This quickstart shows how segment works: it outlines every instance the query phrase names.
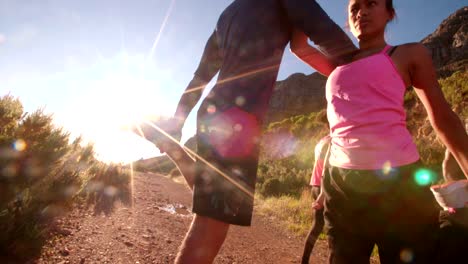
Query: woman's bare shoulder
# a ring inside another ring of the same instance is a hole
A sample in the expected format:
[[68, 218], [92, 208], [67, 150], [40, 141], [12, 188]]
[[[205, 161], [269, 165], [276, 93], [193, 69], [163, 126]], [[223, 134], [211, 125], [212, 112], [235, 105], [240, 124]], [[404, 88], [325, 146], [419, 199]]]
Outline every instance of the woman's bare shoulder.
[[399, 47], [394, 51], [394, 56], [405, 65], [411, 67], [416, 65], [420, 65], [422, 63], [432, 63], [432, 56], [431, 52], [424, 44], [418, 43], [406, 43], [397, 46]]
[[417, 56], [426, 55], [430, 55], [430, 51], [424, 44], [416, 42], [412, 42], [414, 43], [406, 43], [398, 45], [397, 44], [399, 53], [403, 53], [406, 55]]

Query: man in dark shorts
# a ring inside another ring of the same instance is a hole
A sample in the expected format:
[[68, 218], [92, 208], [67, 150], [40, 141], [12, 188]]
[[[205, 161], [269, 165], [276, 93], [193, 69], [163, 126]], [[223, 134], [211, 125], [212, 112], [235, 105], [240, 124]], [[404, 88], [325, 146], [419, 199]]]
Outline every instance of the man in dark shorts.
[[[355, 47], [347, 36], [328, 16], [314, 0], [236, 0], [223, 11], [212, 34], [208, 40], [199, 65], [194, 76], [181, 98], [172, 122], [163, 129], [171, 134], [179, 136], [183, 125], [190, 112], [200, 99], [203, 89], [214, 76], [218, 73], [218, 81], [199, 108], [197, 118], [197, 151], [194, 171], [189, 169], [182, 172], [188, 181], [193, 183], [193, 205], [194, 219], [176, 259], [176, 263], [212, 263], [224, 241], [230, 224], [250, 226], [253, 208], [253, 200], [259, 154], [259, 140], [262, 124], [277, 76], [284, 49], [290, 40], [293, 29], [301, 30], [319, 47], [321, 51], [338, 62], [354, 51]], [[162, 149], [160, 140], [156, 145], [169, 154], [168, 150]], [[176, 164], [180, 154], [175, 159]]]

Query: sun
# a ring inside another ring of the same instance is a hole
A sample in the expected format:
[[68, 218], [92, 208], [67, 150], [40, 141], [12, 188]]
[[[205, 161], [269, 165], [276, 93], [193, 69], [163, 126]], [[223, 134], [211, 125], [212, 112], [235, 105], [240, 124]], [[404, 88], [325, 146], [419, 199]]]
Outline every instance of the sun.
[[70, 107], [65, 116], [67, 125], [76, 134], [82, 135], [85, 140], [94, 144], [95, 151], [98, 159], [107, 162], [128, 162], [143, 158], [160, 155], [155, 146], [141, 138], [129, 130], [129, 126], [157, 116], [170, 116], [174, 107], [174, 103], [164, 96], [159, 79], [152, 74], [150, 78], [141, 71], [141, 63], [130, 63], [128, 59], [115, 61], [111, 64], [105, 64], [91, 73], [96, 77], [90, 79], [85, 83], [81, 84], [86, 91], [83, 96], [77, 97], [74, 106]]
[[95, 116], [94, 119], [109, 128], [119, 128], [142, 120], [151, 115], [168, 113], [168, 109], [163, 102], [160, 102], [157, 96], [155, 96], [151, 89], [157, 90], [157, 84], [131, 76], [110, 76], [98, 82], [97, 81], [95, 92], [90, 98], [89, 105], [92, 109]]
[[142, 156], [159, 155], [155, 147], [130, 131], [129, 127], [134, 124], [139, 124], [145, 120], [154, 118], [156, 116], [166, 116], [170, 115], [169, 107], [162, 102], [150, 91], [157, 88], [146, 81], [132, 77], [113, 76], [112, 78], [104, 80], [100, 85], [107, 87], [112, 87], [112, 90], [104, 89], [100, 89], [100, 94], [94, 95], [93, 99], [90, 103], [90, 108], [94, 110], [89, 115], [93, 125], [90, 129], [91, 135], [95, 142], [95, 146], [98, 157], [106, 161], [121, 162], [128, 162], [134, 160], [140, 155]]

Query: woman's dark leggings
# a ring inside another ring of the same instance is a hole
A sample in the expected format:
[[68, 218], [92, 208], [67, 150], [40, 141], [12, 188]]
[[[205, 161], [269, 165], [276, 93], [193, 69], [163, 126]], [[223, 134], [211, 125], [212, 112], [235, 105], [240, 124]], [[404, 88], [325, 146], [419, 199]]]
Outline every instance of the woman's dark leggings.
[[330, 253], [329, 263], [334, 264], [352, 263], [357, 264], [368, 264], [374, 245], [378, 246], [380, 260], [382, 264], [406, 263], [423, 264], [434, 263], [437, 252], [438, 207], [428, 185], [418, 184], [419, 177], [427, 170], [419, 162], [385, 171], [381, 170], [350, 170], [331, 166], [324, 177], [323, 184], [325, 195], [325, 217]]
[[443, 264], [447, 263], [454, 264], [461, 264], [467, 262], [468, 242], [468, 208], [458, 208], [455, 213], [450, 213], [446, 211], [441, 211], [439, 219], [440, 221], [440, 237], [438, 253], [439, 257], [438, 263]]
[[[324, 225], [324, 214], [323, 216], [324, 211], [323, 209], [317, 210], [313, 209], [313, 221], [311, 229], [305, 241], [304, 250], [302, 258], [302, 264], [308, 264], [309, 262], [310, 256], [314, 246], [317, 239], [321, 233]], [[316, 200], [320, 193], [320, 186], [312, 186], [311, 193], [312, 191], [312, 197]]]

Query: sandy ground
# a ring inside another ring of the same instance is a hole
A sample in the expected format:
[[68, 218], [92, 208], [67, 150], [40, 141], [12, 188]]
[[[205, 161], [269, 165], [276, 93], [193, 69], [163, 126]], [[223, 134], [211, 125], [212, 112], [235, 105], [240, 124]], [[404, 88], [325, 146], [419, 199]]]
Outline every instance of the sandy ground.
[[[138, 173], [134, 176], [133, 191], [133, 207], [125, 206], [119, 203], [115, 205], [112, 213], [97, 213], [91, 209], [77, 207], [66, 216], [59, 220], [57, 225], [59, 235], [47, 242], [43, 249], [40, 257], [30, 263], [149, 263], [173, 263], [178, 249], [190, 224], [192, 217], [190, 210], [191, 206], [191, 192], [186, 186], [161, 175], [148, 173]], [[303, 246], [303, 238], [292, 234], [282, 228], [272, 219], [254, 213], [253, 223], [252, 227], [244, 227], [232, 226], [220, 253], [214, 263], [300, 263]], [[319, 240], [316, 244], [310, 263], [326, 263], [328, 252], [326, 240]]]

